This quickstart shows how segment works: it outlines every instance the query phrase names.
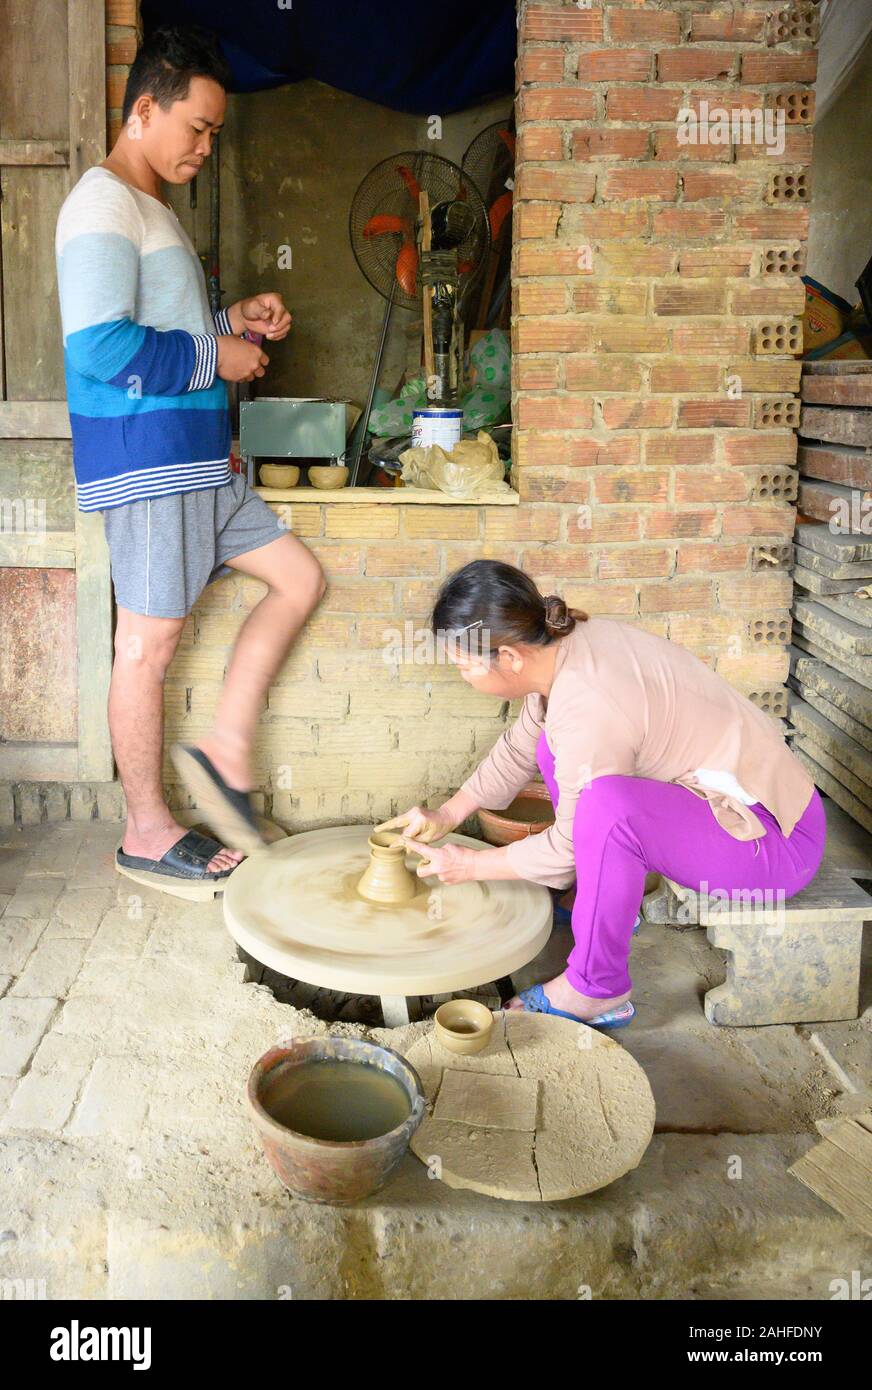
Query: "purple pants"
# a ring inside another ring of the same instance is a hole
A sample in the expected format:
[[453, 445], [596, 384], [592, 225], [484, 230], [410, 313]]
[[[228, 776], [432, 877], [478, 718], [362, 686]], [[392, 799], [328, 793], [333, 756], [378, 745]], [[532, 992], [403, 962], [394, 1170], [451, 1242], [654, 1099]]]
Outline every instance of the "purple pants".
[[[573, 826], [577, 887], [571, 923], [575, 944], [567, 963], [567, 977], [574, 990], [592, 998], [608, 998], [625, 994], [631, 989], [628, 960], [633, 928], [643, 894], [646, 873], [660, 873], [683, 886], [713, 894], [769, 889], [790, 899], [812, 880], [823, 857], [826, 835], [825, 811], [817, 789], [789, 838], [783, 835], [774, 816], [759, 802], [752, 808], [767, 830], [762, 840], [738, 841], [719, 825], [707, 800], [676, 784], [625, 776], [604, 776], [593, 781], [579, 794]], [[554, 758], [543, 733], [537, 748], [537, 762], [555, 807], [559, 796], [554, 774]]]

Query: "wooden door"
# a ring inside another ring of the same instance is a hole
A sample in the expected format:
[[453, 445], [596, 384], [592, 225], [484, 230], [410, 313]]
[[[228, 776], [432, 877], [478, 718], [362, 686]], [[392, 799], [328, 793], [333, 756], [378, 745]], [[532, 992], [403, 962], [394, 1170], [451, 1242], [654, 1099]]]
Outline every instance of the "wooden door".
[[113, 766], [106, 711], [112, 652], [111, 582], [101, 516], [76, 511], [55, 269], [54, 230], [63, 197], [86, 169], [106, 157], [104, 0], [0, 0], [0, 453], [0, 780], [112, 780]]

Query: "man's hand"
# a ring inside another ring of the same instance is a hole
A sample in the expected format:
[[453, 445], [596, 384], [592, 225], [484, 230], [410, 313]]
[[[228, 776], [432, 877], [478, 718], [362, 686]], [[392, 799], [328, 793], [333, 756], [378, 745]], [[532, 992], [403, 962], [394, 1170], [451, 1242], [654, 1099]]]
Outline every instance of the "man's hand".
[[220, 335], [217, 339], [217, 373], [220, 378], [233, 382], [250, 382], [256, 377], [263, 377], [269, 359], [261, 348], [250, 342], [231, 335]]
[[243, 327], [240, 331], [247, 331], [261, 334], [270, 341], [277, 341], [286, 337], [289, 331], [292, 320], [291, 315], [286, 308], [280, 295], [274, 292], [265, 292], [240, 301], [238, 306]]

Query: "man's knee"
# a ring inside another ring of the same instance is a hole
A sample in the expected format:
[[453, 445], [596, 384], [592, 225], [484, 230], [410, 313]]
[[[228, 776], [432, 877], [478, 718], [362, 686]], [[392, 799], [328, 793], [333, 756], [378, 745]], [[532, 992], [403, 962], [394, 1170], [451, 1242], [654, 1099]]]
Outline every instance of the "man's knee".
[[296, 559], [295, 563], [283, 577], [282, 590], [286, 596], [293, 599], [296, 604], [302, 604], [307, 612], [311, 612], [323, 598], [327, 588], [326, 576], [317, 558], [310, 551], [305, 550], [304, 554]]
[[126, 619], [119, 618], [114, 641], [116, 663], [124, 663], [140, 670], [146, 670], [159, 680], [163, 680], [174, 656], [186, 619], [151, 619], [137, 615], [131, 615]]

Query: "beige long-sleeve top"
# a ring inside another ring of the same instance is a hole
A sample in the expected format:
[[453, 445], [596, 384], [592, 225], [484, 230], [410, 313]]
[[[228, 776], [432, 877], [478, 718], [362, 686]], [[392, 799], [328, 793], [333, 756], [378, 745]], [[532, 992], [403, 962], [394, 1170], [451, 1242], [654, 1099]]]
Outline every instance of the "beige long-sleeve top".
[[537, 770], [536, 748], [543, 729], [554, 757], [559, 803], [553, 828], [510, 845], [506, 855], [520, 877], [555, 887], [566, 886], [575, 874], [572, 831], [576, 800], [582, 787], [601, 776], [624, 775], [677, 783], [708, 800], [719, 824], [737, 840], [757, 839], [766, 833], [763, 823], [740, 797], [706, 785], [709, 769], [724, 783], [747, 793], [752, 803], [762, 802], [788, 837], [811, 799], [815, 784], [786, 745], [772, 720], [689, 651], [668, 640], [614, 620], [591, 617], [559, 642], [553, 683], [547, 701], [538, 694], [527, 695], [516, 723], [504, 733], [463, 787], [481, 807], [504, 810]]

